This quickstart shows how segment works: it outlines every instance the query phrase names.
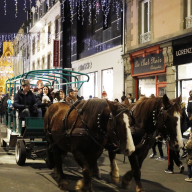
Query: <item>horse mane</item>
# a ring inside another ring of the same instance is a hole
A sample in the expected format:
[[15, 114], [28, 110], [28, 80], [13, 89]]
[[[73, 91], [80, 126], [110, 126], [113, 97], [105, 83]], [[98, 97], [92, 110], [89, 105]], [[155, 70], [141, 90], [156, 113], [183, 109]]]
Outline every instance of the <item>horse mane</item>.
[[162, 105], [163, 107], [163, 98], [161, 97], [154, 97], [150, 98], [144, 97], [142, 98], [135, 103], [136, 107], [134, 111], [134, 117], [140, 122], [144, 122], [151, 116], [153, 111], [159, 109]]
[[102, 114], [103, 110], [108, 106], [106, 100], [102, 99], [90, 99], [84, 102], [82, 102], [78, 105], [78, 109], [80, 107], [82, 110], [83, 116], [83, 120], [90, 126], [88, 127], [93, 127], [96, 123], [97, 122], [98, 114]]

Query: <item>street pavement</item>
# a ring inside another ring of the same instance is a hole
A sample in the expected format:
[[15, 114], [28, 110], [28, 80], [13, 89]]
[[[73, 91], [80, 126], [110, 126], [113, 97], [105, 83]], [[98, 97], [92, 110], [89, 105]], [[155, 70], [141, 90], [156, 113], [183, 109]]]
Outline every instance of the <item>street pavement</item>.
[[[15, 155], [14, 150], [7, 151], [7, 148], [0, 147], [0, 192], [54, 192], [61, 191], [58, 187], [57, 183], [53, 176], [53, 170], [49, 170], [46, 166], [45, 162], [39, 159], [37, 160], [27, 159], [25, 166], [18, 166], [15, 161]], [[179, 174], [179, 168], [175, 166], [174, 174], [168, 174], [164, 173], [164, 169], [167, 168], [167, 160], [163, 161], [158, 161], [154, 159], [150, 159], [147, 157], [143, 164], [142, 170], [142, 182], [144, 189], [148, 192], [192, 192], [192, 183], [188, 183], [184, 180], [187, 176], [187, 169], [184, 158], [182, 161], [185, 166], [185, 170], [183, 174]], [[109, 175], [110, 169], [110, 165], [107, 152], [104, 152], [102, 156], [99, 158], [98, 162], [101, 174], [101, 180], [93, 179], [93, 187], [96, 192], [123, 192], [127, 191], [131, 192], [135, 192], [135, 185], [134, 180], [128, 190], [122, 189], [121, 184], [122, 176], [130, 169], [130, 165], [126, 157], [125, 164], [123, 161], [125, 156], [121, 155], [117, 155], [117, 162], [120, 172], [120, 180], [119, 184], [116, 184], [111, 181]], [[78, 180], [82, 178], [81, 169], [74, 160], [73, 156], [69, 153], [65, 159], [63, 168], [66, 178], [69, 183], [68, 187], [66, 191], [75, 192], [75, 185]], [[6, 133], [5, 134], [6, 128], [4, 125], [0, 125], [1, 131], [1, 138], [5, 137]], [[163, 145], [163, 150], [166, 158], [167, 156], [166, 147]], [[149, 155], [152, 154], [150, 150]]]

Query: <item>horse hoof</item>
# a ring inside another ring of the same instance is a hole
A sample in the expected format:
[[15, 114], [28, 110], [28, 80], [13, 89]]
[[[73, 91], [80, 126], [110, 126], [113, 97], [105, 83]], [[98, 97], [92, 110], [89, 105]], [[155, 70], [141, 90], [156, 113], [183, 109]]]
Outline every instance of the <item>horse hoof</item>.
[[136, 190], [136, 192], [147, 192], [143, 189], [138, 189], [140, 190]]
[[122, 181], [122, 188], [127, 189], [128, 189], [131, 184], [132, 180], [128, 181], [123, 178]]
[[83, 180], [79, 180], [77, 183], [75, 188], [76, 192], [94, 192], [94, 190], [92, 188], [91, 186], [89, 189], [84, 189], [84, 185], [83, 187], [84, 183]]
[[119, 177], [115, 177], [111, 176], [111, 180], [115, 183], [118, 184], [119, 182]]
[[83, 180], [78, 180], [77, 185], [76, 183], [75, 190], [79, 192], [80, 192], [83, 186]]
[[59, 182], [59, 186], [60, 190], [66, 190], [67, 188], [68, 182], [66, 180], [62, 180]]

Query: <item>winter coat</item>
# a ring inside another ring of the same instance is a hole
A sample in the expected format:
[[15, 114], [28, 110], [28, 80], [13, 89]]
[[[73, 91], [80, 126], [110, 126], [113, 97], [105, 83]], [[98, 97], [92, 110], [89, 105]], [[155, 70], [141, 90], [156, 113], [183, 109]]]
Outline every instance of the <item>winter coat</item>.
[[2, 106], [2, 102], [0, 102], [0, 115], [3, 115]]
[[185, 146], [185, 150], [186, 148], [188, 153], [187, 157], [186, 162], [188, 165], [192, 165], [192, 138], [190, 138], [186, 144]]
[[9, 94], [6, 94], [2, 99], [2, 114], [6, 114], [7, 110], [7, 105], [8, 107], [7, 101], [9, 97]]
[[28, 107], [32, 107], [36, 108], [38, 106], [37, 103], [35, 95], [33, 94], [31, 90], [29, 90], [27, 94], [25, 94], [23, 93], [23, 89], [19, 90], [18, 92], [15, 96], [13, 105], [15, 109], [19, 109], [19, 113], [20, 112], [28, 106]]
[[192, 98], [190, 97], [189, 96], [187, 109], [188, 115], [189, 119], [192, 115]]

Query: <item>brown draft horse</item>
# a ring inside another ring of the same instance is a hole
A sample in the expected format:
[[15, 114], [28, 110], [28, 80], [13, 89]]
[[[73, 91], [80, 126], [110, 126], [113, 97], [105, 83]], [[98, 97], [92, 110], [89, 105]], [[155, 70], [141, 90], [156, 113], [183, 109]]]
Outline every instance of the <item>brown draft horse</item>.
[[62, 157], [66, 156], [68, 151], [72, 153], [77, 163], [82, 167], [83, 179], [77, 182], [76, 189], [77, 191], [88, 192], [92, 192], [91, 178], [94, 176], [99, 177], [99, 170], [97, 166], [97, 161], [103, 151], [103, 146], [105, 146], [109, 140], [118, 145], [122, 153], [127, 152], [125, 153], [131, 154], [135, 149], [130, 130], [128, 126], [130, 124], [129, 111], [126, 107], [120, 104], [115, 104], [109, 101], [101, 99], [91, 99], [87, 101], [79, 101], [72, 105], [65, 103], [55, 103], [48, 108], [44, 117], [44, 130], [46, 131], [48, 140], [52, 149], [55, 165], [55, 169], [57, 173], [59, 187], [64, 190], [68, 185], [62, 170]]
[[[175, 103], [169, 100], [165, 94], [162, 99], [162, 97], [147, 98], [145, 97], [138, 101], [134, 104], [128, 104], [126, 100], [125, 104], [128, 108], [128, 109], [132, 111], [132, 115], [131, 115], [134, 120], [132, 125], [130, 125], [136, 150], [128, 157], [131, 165], [131, 170], [129, 171], [123, 176], [122, 183], [123, 188], [128, 188], [134, 176], [136, 184], [136, 192], [144, 192], [141, 182], [140, 177], [141, 179], [141, 170], [142, 164], [144, 160], [147, 156], [149, 150], [152, 146], [155, 140], [154, 134], [157, 129], [161, 133], [165, 140], [169, 141], [171, 148], [177, 150], [183, 146], [182, 135], [181, 137], [180, 118], [181, 112], [180, 107], [181, 97], [175, 99]], [[113, 181], [118, 181], [119, 174], [117, 165], [115, 159], [115, 153], [109, 151], [109, 157], [111, 164], [111, 176]]]

